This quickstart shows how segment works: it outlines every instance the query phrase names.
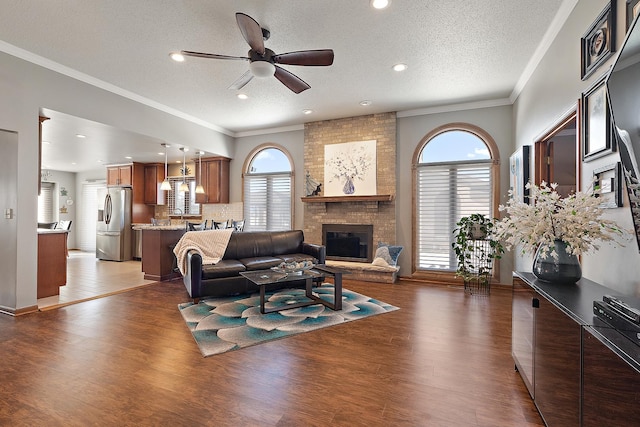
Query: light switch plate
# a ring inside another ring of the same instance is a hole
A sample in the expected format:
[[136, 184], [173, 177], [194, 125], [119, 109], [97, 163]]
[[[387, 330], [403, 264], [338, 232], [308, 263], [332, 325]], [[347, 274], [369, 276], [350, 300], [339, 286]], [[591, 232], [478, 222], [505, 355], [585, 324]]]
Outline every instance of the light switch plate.
[[5, 209], [5, 218], [8, 219], [12, 219], [13, 217], [13, 209], [9, 208], [7, 209]]

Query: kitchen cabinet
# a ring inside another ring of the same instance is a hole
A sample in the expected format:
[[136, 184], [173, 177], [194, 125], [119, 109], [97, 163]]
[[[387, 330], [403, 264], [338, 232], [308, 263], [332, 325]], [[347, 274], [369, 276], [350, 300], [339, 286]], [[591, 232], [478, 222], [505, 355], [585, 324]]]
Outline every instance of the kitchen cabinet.
[[66, 285], [67, 279], [67, 236], [68, 232], [65, 230], [38, 230], [38, 237], [37, 260], [37, 299], [57, 295], [59, 295], [59, 287]]
[[174, 271], [175, 259], [173, 248], [186, 231], [184, 227], [173, 229], [165, 227], [150, 227], [146, 228], [142, 228], [142, 269], [145, 280], [165, 281], [180, 277], [179, 271]]
[[203, 194], [196, 194], [196, 203], [202, 203], [206, 204], [213, 203], [229, 203], [229, 169], [230, 159], [223, 157], [202, 158], [202, 171], [196, 170], [196, 176], [199, 180], [202, 176], [202, 184], [206, 193]]
[[164, 168], [164, 164], [145, 164], [144, 169], [144, 203], [148, 205], [164, 205], [166, 198], [166, 191], [160, 189], [161, 185], [165, 178]]
[[111, 166], [107, 167], [107, 185], [112, 186], [118, 186], [116, 185], [125, 186], [133, 184], [132, 175], [132, 165], [119, 165], [115, 166]]
[[635, 344], [593, 314], [593, 300], [602, 300], [603, 295], [616, 295], [613, 290], [583, 278], [574, 285], [558, 285], [539, 281], [530, 273], [514, 272], [512, 308], [512, 353], [516, 366], [547, 426], [580, 426], [629, 425], [640, 416], [637, 403], [640, 399], [640, 347]]

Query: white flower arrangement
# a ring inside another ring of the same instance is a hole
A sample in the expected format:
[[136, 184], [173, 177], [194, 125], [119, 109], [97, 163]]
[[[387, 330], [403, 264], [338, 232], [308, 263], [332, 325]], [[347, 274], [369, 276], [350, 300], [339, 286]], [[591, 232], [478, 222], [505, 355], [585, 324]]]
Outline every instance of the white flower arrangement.
[[601, 200], [596, 197], [597, 192], [590, 194], [578, 192], [564, 198], [556, 192], [557, 184], [542, 182], [540, 186], [528, 183], [530, 204], [515, 200], [511, 191], [509, 191], [509, 199], [506, 206], [500, 205], [498, 210], [507, 212], [508, 216], [496, 222], [493, 233], [509, 250], [512, 246], [521, 245], [523, 252], [534, 252], [540, 247], [541, 255], [545, 256], [550, 252], [552, 257], [557, 257], [554, 246], [554, 241], [561, 240], [567, 244], [567, 250], [576, 255], [599, 248], [597, 241], [611, 241], [623, 245], [619, 238], [628, 238], [628, 232], [617, 226], [613, 221], [601, 218], [604, 212], [600, 206]]
[[330, 180], [345, 180], [354, 179], [363, 180], [366, 173], [373, 165], [373, 160], [366, 148], [361, 146], [351, 151], [341, 153], [341, 155], [329, 159], [325, 162], [325, 166], [330, 172], [331, 176]]

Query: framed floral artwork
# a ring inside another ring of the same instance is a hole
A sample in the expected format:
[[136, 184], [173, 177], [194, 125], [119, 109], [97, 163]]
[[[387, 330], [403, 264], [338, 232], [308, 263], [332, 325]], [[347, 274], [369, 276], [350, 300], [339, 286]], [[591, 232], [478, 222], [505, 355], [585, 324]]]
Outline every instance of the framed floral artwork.
[[530, 178], [530, 146], [523, 146], [511, 155], [509, 160], [510, 172], [510, 188], [513, 200], [521, 202], [529, 203], [528, 190], [526, 186]]
[[377, 140], [364, 141], [330, 144], [325, 145], [324, 179], [325, 183], [324, 190], [325, 196], [342, 196], [377, 195], [377, 181], [376, 176], [377, 170], [376, 159]]
[[581, 76], [582, 80], [586, 79], [597, 70], [597, 68], [611, 56], [615, 51], [616, 45], [615, 41], [616, 25], [616, 1], [612, 0], [607, 5], [581, 39]]
[[607, 91], [605, 83], [606, 75], [602, 75], [581, 97], [581, 123], [582, 155], [583, 161], [589, 161], [615, 151], [615, 139], [613, 136], [613, 126], [607, 98]]

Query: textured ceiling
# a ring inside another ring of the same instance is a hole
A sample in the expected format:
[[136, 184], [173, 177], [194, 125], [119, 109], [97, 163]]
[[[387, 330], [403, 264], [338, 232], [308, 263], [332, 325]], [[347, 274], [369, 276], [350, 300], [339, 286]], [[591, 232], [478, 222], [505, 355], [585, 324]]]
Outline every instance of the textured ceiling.
[[[32, 53], [212, 125], [232, 135], [263, 129], [299, 125], [305, 122], [391, 111], [404, 111], [462, 103], [509, 98], [564, 0], [393, 0], [386, 10], [372, 10], [368, 0], [268, 0], [153, 0], [77, 0], [71, 1], [3, 0], [0, 16], [0, 41]], [[264, 45], [277, 53], [299, 50], [332, 48], [336, 55], [331, 67], [284, 66], [309, 84], [311, 89], [296, 95], [274, 78], [254, 79], [242, 90], [250, 98], [242, 101], [227, 87], [248, 69], [248, 62], [190, 58], [184, 63], [172, 62], [168, 56], [169, 52], [181, 49], [245, 57], [249, 48], [236, 25], [235, 12], [245, 12], [271, 31], [271, 37]], [[400, 61], [410, 67], [402, 73], [394, 72], [391, 67]], [[364, 99], [373, 103], [366, 108], [358, 104]], [[312, 115], [302, 115], [303, 109], [313, 109]]]

